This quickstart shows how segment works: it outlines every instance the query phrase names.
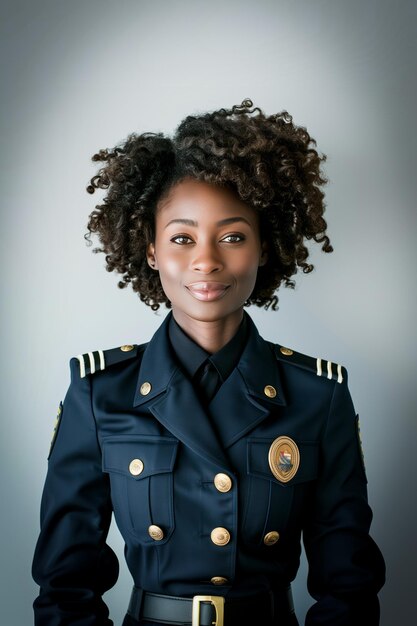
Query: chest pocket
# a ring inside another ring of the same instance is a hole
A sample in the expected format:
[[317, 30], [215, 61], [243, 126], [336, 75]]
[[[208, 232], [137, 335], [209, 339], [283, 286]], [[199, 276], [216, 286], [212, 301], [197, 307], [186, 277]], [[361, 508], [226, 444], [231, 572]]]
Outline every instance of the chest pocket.
[[278, 480], [273, 474], [269, 466], [268, 455], [273, 439], [251, 438], [247, 441], [247, 461], [248, 491], [243, 507], [245, 511], [243, 519], [243, 534], [246, 542], [257, 545], [263, 542], [265, 535], [272, 531], [276, 531], [280, 534], [285, 531], [289, 524], [301, 527], [303, 511], [308, 501], [309, 488], [316, 477], [318, 472], [318, 442], [296, 441], [300, 455], [300, 461], [298, 469], [293, 478], [285, 483]]
[[[125, 530], [142, 543], [153, 543], [164, 544], [170, 537], [175, 527], [173, 495], [173, 473], [178, 443], [177, 439], [155, 436], [126, 436], [106, 437], [103, 442], [103, 471], [110, 475], [112, 498], [115, 517], [122, 534]], [[163, 531], [163, 538], [156, 541], [149, 534], [150, 525], [156, 525]]]

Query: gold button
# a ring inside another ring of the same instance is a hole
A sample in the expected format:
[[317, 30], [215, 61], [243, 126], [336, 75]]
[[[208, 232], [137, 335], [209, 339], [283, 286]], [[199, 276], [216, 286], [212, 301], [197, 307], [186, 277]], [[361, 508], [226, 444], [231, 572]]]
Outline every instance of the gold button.
[[285, 347], [281, 347], [280, 350], [281, 353], [286, 356], [291, 356], [293, 354], [293, 350], [290, 349]]
[[144, 465], [141, 459], [134, 459], [130, 462], [129, 466], [129, 470], [132, 475], [137, 476], [141, 474], [144, 468]]
[[226, 584], [228, 583], [228, 579], [224, 577], [219, 576], [215, 576], [211, 578], [211, 583], [215, 585], [221, 585]]
[[150, 383], [149, 382], [145, 382], [141, 385], [140, 389], [140, 393], [143, 395], [148, 395], [151, 390], [152, 387]]
[[277, 392], [275, 388], [271, 385], [266, 385], [264, 389], [264, 391], [265, 395], [271, 398], [274, 398], [277, 394]]
[[162, 530], [159, 526], [155, 525], [151, 525], [148, 529], [148, 534], [149, 532], [150, 537], [156, 541], [160, 541], [164, 538], [164, 534]]
[[215, 477], [214, 480], [214, 484], [217, 490], [224, 493], [229, 492], [232, 486], [232, 481], [230, 477], [226, 474], [222, 473], [218, 473]]
[[268, 546], [274, 545], [278, 542], [279, 538], [280, 537], [278, 532], [276, 531], [271, 531], [266, 534], [264, 538], [264, 544]]
[[216, 527], [218, 528], [213, 529], [211, 533], [211, 538], [212, 542], [216, 545], [222, 546], [228, 544], [230, 540], [230, 533], [225, 528], [221, 527]]
[[119, 348], [123, 351], [126, 352], [130, 351], [134, 349], [134, 346], [132, 345], [124, 345]]

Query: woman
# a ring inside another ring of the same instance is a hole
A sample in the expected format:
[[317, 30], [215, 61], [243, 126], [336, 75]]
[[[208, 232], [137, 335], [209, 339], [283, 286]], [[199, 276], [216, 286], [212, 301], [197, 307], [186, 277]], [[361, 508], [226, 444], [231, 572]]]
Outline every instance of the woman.
[[51, 448], [41, 510], [41, 531], [34, 558], [33, 575], [41, 589], [34, 605], [37, 626], [112, 625], [101, 595], [117, 581], [119, 562], [106, 542], [112, 511], [126, 543], [125, 556], [135, 584], [123, 626], [170, 624], [262, 626], [298, 625], [292, 603], [290, 585], [298, 569], [302, 535], [309, 564], [308, 589], [316, 601], [307, 614], [306, 625], [371, 626], [379, 623], [378, 591], [384, 582], [384, 561], [369, 533], [371, 518], [356, 415], [348, 389], [346, 368], [329, 361], [313, 358], [263, 339], [244, 307], [252, 304], [276, 310], [278, 287], [291, 285], [298, 268], [310, 273], [306, 240], [315, 239], [326, 253], [332, 251], [324, 219], [323, 178], [314, 139], [285, 112], [267, 117], [247, 99], [242, 105], [184, 119], [171, 139], [155, 133], [134, 134], [112, 151], [102, 150], [92, 158], [105, 163], [87, 189], [107, 188], [107, 195], [90, 216], [86, 238], [98, 233], [109, 270], [123, 274], [119, 287], [130, 285], [154, 311], [163, 303], [171, 310], [149, 343], [92, 352], [71, 359], [71, 383], [59, 413]]

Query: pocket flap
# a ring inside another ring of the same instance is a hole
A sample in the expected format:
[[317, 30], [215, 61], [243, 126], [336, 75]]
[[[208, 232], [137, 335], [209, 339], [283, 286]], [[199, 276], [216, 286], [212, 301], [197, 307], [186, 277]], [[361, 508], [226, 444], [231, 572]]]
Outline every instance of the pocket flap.
[[123, 436], [106, 437], [103, 441], [103, 471], [119, 473], [136, 480], [140, 480], [151, 475], [172, 472], [177, 452], [178, 440], [171, 438], [147, 435], [135, 436]]
[[268, 462], [269, 451], [273, 440], [269, 439], [256, 439], [252, 438], [247, 441], [247, 470], [249, 474], [281, 484], [283, 486], [291, 485], [312, 480], [316, 478], [318, 473], [318, 443], [316, 442], [294, 440], [298, 447], [300, 456], [299, 461], [299, 466], [293, 478], [285, 483], [279, 481], [273, 474]]

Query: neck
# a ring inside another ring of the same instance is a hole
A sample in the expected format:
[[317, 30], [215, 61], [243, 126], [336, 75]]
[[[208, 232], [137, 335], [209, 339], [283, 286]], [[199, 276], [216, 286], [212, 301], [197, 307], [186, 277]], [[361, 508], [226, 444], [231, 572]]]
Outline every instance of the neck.
[[216, 352], [229, 342], [235, 334], [243, 318], [243, 308], [231, 314], [225, 318], [207, 321], [191, 318], [182, 312], [173, 310], [173, 316], [175, 320], [188, 336], [192, 339], [205, 350], [211, 354]]

